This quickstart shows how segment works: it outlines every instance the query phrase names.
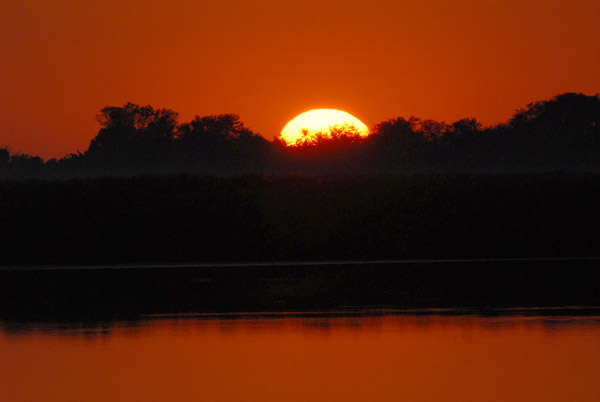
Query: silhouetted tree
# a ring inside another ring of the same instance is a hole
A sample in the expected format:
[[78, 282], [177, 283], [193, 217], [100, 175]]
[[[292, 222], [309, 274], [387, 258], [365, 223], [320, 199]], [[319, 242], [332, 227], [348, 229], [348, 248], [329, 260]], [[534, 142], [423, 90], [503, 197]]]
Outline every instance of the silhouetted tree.
[[0, 148], [0, 171], [1, 171], [7, 167], [10, 160], [10, 153], [8, 149], [6, 148]]
[[197, 145], [208, 146], [219, 144], [238, 142], [242, 142], [247, 139], [251, 138], [256, 135], [242, 124], [238, 116], [234, 114], [222, 114], [224, 115], [206, 116], [202, 117], [196, 116], [190, 123], [186, 123], [179, 126], [177, 135], [180, 142], [193, 146]]
[[195, 171], [203, 170], [210, 173], [223, 172], [230, 173], [246, 169], [251, 171], [260, 169], [261, 159], [266, 158], [269, 151], [270, 144], [262, 137], [254, 133], [243, 124], [236, 114], [224, 114], [213, 116], [195, 117], [191, 122], [179, 125], [177, 135], [177, 152], [181, 157], [187, 169], [191, 169]]
[[462, 119], [446, 126], [438, 144], [439, 149], [441, 168], [446, 169], [463, 171], [478, 170], [484, 169], [485, 163], [482, 158], [485, 151], [482, 145], [482, 125], [474, 118]]
[[413, 117], [408, 120], [398, 116], [398, 118], [379, 123], [374, 128], [371, 135], [366, 143], [365, 154], [376, 171], [393, 172], [406, 172], [419, 170], [424, 166], [428, 166], [428, 150], [429, 146], [428, 141], [421, 132], [415, 130], [421, 120]]
[[97, 136], [92, 140], [89, 148], [85, 154], [86, 158], [91, 159], [97, 168], [106, 168], [110, 166], [118, 171], [123, 169], [132, 172], [145, 172], [159, 170], [156, 165], [164, 165], [171, 153], [170, 148], [176, 133], [178, 113], [168, 109], [154, 109], [150, 106], [142, 106], [129, 103], [121, 107], [104, 107], [96, 119], [102, 126]]
[[359, 128], [352, 124], [345, 123], [333, 125], [319, 131], [304, 130], [304, 136], [299, 138], [294, 145], [289, 145], [278, 137], [272, 143], [274, 152], [278, 157], [279, 172], [286, 172], [314, 174], [339, 174], [359, 172], [363, 165], [362, 155], [362, 145], [367, 139], [361, 135]]
[[330, 146], [333, 144], [355, 144], [363, 142], [364, 138], [361, 134], [361, 130], [353, 124], [349, 123], [341, 123], [337, 124], [331, 125], [325, 129], [319, 130], [310, 130], [306, 128], [301, 130], [301, 135], [297, 137], [293, 144], [287, 144], [297, 148], [312, 149], [318, 146]]
[[507, 124], [509, 131], [507, 136], [503, 140], [512, 141], [516, 150], [517, 158], [522, 161], [525, 168], [540, 170], [578, 170], [582, 168], [587, 169], [594, 165], [598, 166], [598, 154], [600, 142], [600, 97], [573, 93], [565, 93], [550, 100], [531, 103], [525, 108], [517, 111]]
[[467, 140], [478, 134], [482, 128], [482, 124], [474, 118], [465, 118], [467, 119], [462, 119], [454, 123], [446, 130], [445, 134], [449, 134], [453, 136], [462, 140]]
[[[5, 164], [3, 169], [1, 164], [0, 167], [0, 173], [4, 172], [4, 176], [22, 179], [37, 178], [43, 175], [44, 162], [42, 158], [25, 154], [10, 154], [6, 149], [6, 152], [0, 151], [0, 159], [4, 159]], [[0, 164], [4, 163], [0, 160]]]
[[420, 132], [422, 136], [426, 139], [431, 142], [435, 142], [445, 134], [448, 130], [448, 126], [443, 122], [439, 122], [434, 120], [428, 119], [424, 120], [418, 119], [413, 118], [412, 127], [415, 132]]

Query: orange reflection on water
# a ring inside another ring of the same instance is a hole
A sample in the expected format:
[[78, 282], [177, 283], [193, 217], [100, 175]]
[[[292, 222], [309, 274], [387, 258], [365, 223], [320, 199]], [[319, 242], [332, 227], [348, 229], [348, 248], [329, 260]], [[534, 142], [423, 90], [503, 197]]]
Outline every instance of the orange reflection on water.
[[596, 317], [548, 317], [406, 316], [257, 316], [151, 319], [134, 325], [123, 323], [104, 328], [61, 328], [42, 326], [15, 329], [3, 324], [0, 328], [0, 401], [399, 401], [459, 401], [600, 401], [600, 320]]

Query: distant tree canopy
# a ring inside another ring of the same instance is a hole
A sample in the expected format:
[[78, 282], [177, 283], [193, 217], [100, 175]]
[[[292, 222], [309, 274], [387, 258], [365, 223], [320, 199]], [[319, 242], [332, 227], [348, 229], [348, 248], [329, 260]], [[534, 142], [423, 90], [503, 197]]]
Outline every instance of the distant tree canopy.
[[197, 173], [207, 172], [212, 173], [234, 173], [238, 171], [247, 172], [260, 170], [264, 159], [269, 151], [270, 145], [264, 138], [245, 127], [236, 114], [225, 114], [213, 116], [196, 117], [190, 122], [179, 126], [176, 137], [177, 153], [188, 168]]
[[583, 132], [597, 128], [600, 123], [600, 95], [591, 96], [575, 93], [564, 93], [550, 100], [544, 101], [540, 101], [528, 104], [526, 108], [519, 109], [509, 121], [510, 127], [536, 126], [548, 129], [557, 128], [568, 128], [576, 132]]
[[266, 140], [245, 127], [237, 115], [229, 114], [214, 116], [196, 117], [189, 123], [178, 124], [178, 113], [168, 109], [155, 109], [151, 106], [142, 106], [129, 103], [121, 107], [109, 107], [103, 108], [97, 118], [101, 126], [99, 133], [91, 142], [89, 149], [80, 158], [83, 165], [89, 162], [89, 170], [103, 170], [109, 174], [121, 172], [128, 174], [151, 173], [206, 173], [210, 174], [231, 173], [239, 170], [256, 168], [258, 152], [268, 144]]
[[111, 106], [103, 108], [97, 118], [101, 128], [86, 151], [45, 162], [39, 157], [11, 153], [5, 148], [0, 148], [0, 178], [99, 176], [151, 174], [225, 174], [256, 173], [277, 174], [294, 173], [399, 173], [422, 172], [516, 172], [539, 171], [600, 171], [600, 97], [574, 93], [565, 93], [548, 100], [531, 103], [519, 110], [504, 124], [485, 128], [474, 118], [462, 119], [450, 124], [427, 119], [399, 117], [375, 124], [369, 137], [363, 138], [353, 126], [335, 126], [294, 147], [287, 147], [279, 138], [269, 142], [245, 126], [237, 115], [196, 116], [191, 122], [178, 123], [178, 114], [170, 109], [160, 109], [128, 103], [121, 107]]
[[231, 114], [225, 114], [223, 115], [209, 116], [201, 117], [197, 116], [190, 122], [179, 126], [178, 131], [178, 137], [184, 142], [188, 144], [216, 144], [230, 142], [238, 142], [247, 140], [256, 136], [252, 131], [245, 127], [237, 115]]
[[343, 144], [355, 144], [363, 142], [365, 138], [358, 127], [351, 123], [345, 123], [331, 125], [325, 129], [318, 130], [302, 129], [299, 137], [287, 139], [287, 142], [278, 137], [277, 142], [283, 146], [290, 146], [298, 148], [303, 148], [304, 150], [331, 145], [332, 143]]
[[92, 141], [86, 155], [92, 157], [125, 158], [132, 157], [137, 154], [155, 151], [162, 146], [166, 145], [176, 137], [178, 113], [168, 109], [154, 109], [150, 106], [140, 106], [129, 103], [122, 107], [104, 107], [96, 118], [101, 126], [100, 131]]
[[505, 126], [499, 127], [497, 131], [495, 141], [500, 143], [505, 142], [514, 144], [515, 149], [511, 156], [515, 160], [521, 161], [521, 165], [524, 169], [545, 170], [592, 170], [597, 169], [600, 159], [600, 97], [573, 93], [565, 93], [550, 100], [531, 103], [525, 108], [518, 110]]

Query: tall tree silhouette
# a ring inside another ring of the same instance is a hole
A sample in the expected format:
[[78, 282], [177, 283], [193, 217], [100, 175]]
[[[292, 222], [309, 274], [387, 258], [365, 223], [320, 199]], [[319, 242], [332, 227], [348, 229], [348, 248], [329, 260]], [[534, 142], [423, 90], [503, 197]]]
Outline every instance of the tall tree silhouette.
[[389, 172], [407, 172], [420, 170], [426, 167], [430, 164], [430, 159], [428, 155], [430, 147], [428, 140], [417, 128], [422, 120], [412, 117], [407, 120], [401, 117], [378, 123], [374, 128], [373, 133], [366, 143], [366, 151], [367, 156], [370, 160], [369, 165], [373, 166], [376, 171]]
[[447, 169], [463, 171], [476, 170], [481, 170], [485, 166], [484, 155], [487, 151], [483, 147], [483, 137], [482, 124], [473, 118], [465, 118], [446, 126], [438, 144], [440, 157], [440, 163], [443, 168]]
[[89, 149], [85, 153], [86, 158], [97, 166], [109, 167], [109, 171], [115, 169], [135, 172], [152, 171], [153, 164], [164, 163], [171, 155], [171, 144], [175, 138], [178, 114], [170, 109], [155, 109], [150, 106], [140, 106], [132, 103], [128, 103], [122, 107], [107, 107], [103, 108], [97, 118], [101, 126], [99, 133], [91, 142]]
[[508, 123], [509, 133], [503, 140], [512, 141], [517, 152], [517, 156], [524, 167], [539, 170], [555, 169], [560, 170], [574, 170], [587, 169], [598, 164], [598, 151], [600, 151], [600, 99], [599, 95], [591, 96], [574, 93], [564, 93], [550, 100], [531, 103], [525, 108], [518, 110]]
[[1, 171], [7, 167], [10, 159], [10, 153], [8, 149], [4, 148], [0, 148], [0, 171]]
[[270, 144], [262, 137], [254, 133], [241, 122], [239, 116], [232, 114], [225, 114], [212, 116], [196, 117], [190, 122], [178, 126], [177, 141], [177, 151], [187, 169], [212, 173], [233, 173], [237, 171], [251, 170], [259, 170], [263, 161], [270, 154]]

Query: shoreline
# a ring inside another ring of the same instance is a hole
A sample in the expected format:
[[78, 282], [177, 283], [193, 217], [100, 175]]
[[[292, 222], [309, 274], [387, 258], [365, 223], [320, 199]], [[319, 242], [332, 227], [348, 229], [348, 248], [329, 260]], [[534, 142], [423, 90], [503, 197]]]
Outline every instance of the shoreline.
[[292, 261], [218, 262], [148, 263], [112, 264], [60, 265], [0, 265], [0, 271], [53, 270], [81, 270], [114, 269], [144, 269], [185, 268], [215, 268], [268, 267], [318, 266], [386, 265], [401, 264], [430, 264], [508, 262], [545, 262], [592, 261], [600, 261], [600, 256], [580, 256], [578, 257], [517, 257], [495, 258], [459, 258], [437, 259], [414, 259], [384, 260], [312, 261]]
[[560, 308], [575, 306], [587, 307], [600, 306], [600, 258], [587, 259], [499, 260], [494, 261], [397, 263], [297, 265], [218, 266], [140, 267], [133, 269], [84, 269], [0, 270], [0, 320], [35, 321], [53, 320], [82, 321], [102, 319], [133, 318], [156, 314], [190, 314], [248, 312], [318, 311], [386, 306], [392, 309], [463, 309], [489, 312], [501, 309]]

